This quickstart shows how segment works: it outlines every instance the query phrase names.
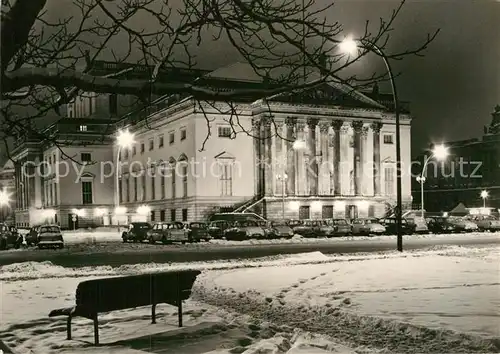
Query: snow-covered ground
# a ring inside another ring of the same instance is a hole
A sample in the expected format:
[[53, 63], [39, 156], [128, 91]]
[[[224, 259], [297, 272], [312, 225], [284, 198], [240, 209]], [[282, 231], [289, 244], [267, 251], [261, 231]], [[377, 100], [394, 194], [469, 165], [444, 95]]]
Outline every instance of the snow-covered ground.
[[0, 338], [21, 353], [75, 353], [92, 351], [88, 344], [92, 339], [92, 326], [89, 320], [75, 318], [74, 341], [65, 340], [65, 319], [48, 319], [47, 314], [51, 309], [73, 305], [76, 286], [80, 281], [95, 277], [186, 268], [194, 268], [204, 270], [196, 282], [192, 298], [186, 302], [186, 333], [176, 329], [176, 308], [161, 305], [157, 312], [164, 315], [157, 325], [149, 324], [149, 307], [102, 314], [101, 337], [105, 346], [93, 352], [139, 353], [144, 352], [191, 354], [265, 353], [274, 354], [289, 353], [370, 352], [382, 349], [392, 352], [500, 352], [500, 248], [439, 247], [433, 250], [399, 253], [360, 254], [355, 256], [326, 256], [319, 253], [270, 258], [263, 260], [182, 264], [149, 264], [118, 267], [64, 268], [45, 263], [23, 263], [0, 267], [1, 294], [0, 317]]

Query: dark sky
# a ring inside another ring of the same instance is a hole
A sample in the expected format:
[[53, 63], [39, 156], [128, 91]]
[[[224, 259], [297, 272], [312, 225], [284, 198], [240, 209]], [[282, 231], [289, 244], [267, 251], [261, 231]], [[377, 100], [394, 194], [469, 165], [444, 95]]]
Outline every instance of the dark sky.
[[[439, 36], [430, 46], [424, 58], [414, 57], [395, 63], [395, 69], [402, 74], [397, 79], [401, 99], [411, 101], [412, 112], [415, 118], [412, 124], [412, 145], [414, 154], [428, 143], [475, 137], [479, 137], [483, 131], [483, 125], [489, 125], [495, 104], [500, 104], [500, 2], [459, 0], [453, 1], [424, 1], [407, 1], [396, 23], [393, 41], [394, 48], [401, 48], [424, 38], [427, 32], [440, 28]], [[366, 19], [375, 20], [379, 17], [388, 15], [397, 2], [393, 1], [343, 1], [337, 2], [335, 14], [348, 30], [354, 33], [363, 29], [362, 25]], [[366, 59], [369, 70], [373, 70], [376, 61], [380, 59], [370, 57]], [[377, 70], [383, 69], [378, 65]]]
[[[427, 51], [425, 57], [413, 57], [394, 63], [395, 71], [400, 72], [397, 82], [401, 99], [410, 101], [414, 118], [412, 143], [414, 152], [431, 142], [478, 137], [482, 134], [483, 126], [489, 124], [494, 106], [500, 103], [500, 2], [480, 0], [455, 0], [451, 1], [431, 0], [408, 0], [394, 25], [394, 30], [388, 50], [410, 48], [425, 39], [427, 34], [441, 28], [440, 34]], [[380, 17], [388, 17], [399, 2], [395, 0], [342, 0], [337, 2], [327, 17], [343, 24], [346, 34], [361, 35], [366, 21], [370, 20], [376, 29]], [[202, 46], [204, 66], [221, 66], [235, 60], [228, 45], [221, 45], [205, 42]], [[383, 64], [380, 58], [370, 55], [355, 65], [357, 70], [369, 72], [383, 70]], [[70, 11], [71, 1], [53, 0], [49, 4], [49, 11], [61, 14]], [[318, 6], [332, 0], [318, 0]]]

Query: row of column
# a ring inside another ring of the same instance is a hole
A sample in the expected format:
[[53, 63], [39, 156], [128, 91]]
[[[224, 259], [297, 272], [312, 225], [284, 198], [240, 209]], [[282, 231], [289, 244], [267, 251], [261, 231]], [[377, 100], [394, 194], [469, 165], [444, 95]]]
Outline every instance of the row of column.
[[[330, 125], [333, 129], [333, 154], [331, 163], [333, 167], [333, 195], [338, 196], [342, 195], [341, 182], [341, 173], [340, 168], [342, 160], [341, 149], [341, 129], [346, 126], [344, 121], [339, 119], [327, 122], [320, 121], [316, 119], [310, 119], [306, 121], [289, 118], [284, 121], [275, 121], [269, 117], [265, 117], [259, 120], [255, 119], [252, 123], [253, 129], [255, 155], [258, 159], [255, 178], [256, 182], [256, 195], [273, 195], [273, 181], [276, 177], [276, 165], [282, 174], [286, 173], [287, 177], [285, 194], [292, 196], [297, 194], [296, 188], [297, 182], [307, 182], [309, 186], [309, 195], [318, 195], [319, 178], [318, 167], [325, 157], [317, 154], [316, 149], [316, 130], [319, 125], [321, 151], [327, 151], [329, 136], [328, 132]], [[365, 151], [367, 147], [363, 138], [367, 131], [363, 121], [353, 121], [349, 124], [353, 130], [353, 173], [354, 195], [363, 195], [362, 182]], [[380, 131], [383, 123], [375, 122], [369, 125], [373, 132], [373, 190], [375, 195], [381, 195], [381, 186]], [[275, 156], [272, 150], [272, 129], [274, 125], [276, 140], [286, 139], [285, 147], [287, 151], [282, 151], [282, 145], [277, 143]], [[306, 142], [305, 153], [294, 150], [294, 141], [302, 141]], [[286, 125], [286, 134], [282, 135], [283, 125]], [[281, 161], [273, 160], [273, 156], [280, 157]], [[308, 167], [300, 170], [298, 166]], [[307, 135], [305, 129], [308, 125]]]

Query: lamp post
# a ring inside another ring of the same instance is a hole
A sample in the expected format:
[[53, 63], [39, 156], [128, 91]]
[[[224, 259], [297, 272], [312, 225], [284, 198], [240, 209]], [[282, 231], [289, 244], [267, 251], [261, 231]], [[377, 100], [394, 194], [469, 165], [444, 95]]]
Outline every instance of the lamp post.
[[489, 195], [488, 191], [484, 190], [482, 191], [481, 191], [480, 195], [483, 200], [483, 208], [486, 208], [486, 199], [487, 199]]
[[[395, 210], [397, 237], [397, 247], [398, 251], [403, 252], [402, 223], [402, 187], [401, 164], [401, 153], [400, 130], [400, 111], [398, 95], [392, 68], [388, 59], [384, 52], [374, 42], [364, 41], [360, 43], [361, 47], [378, 55], [383, 59], [390, 80], [392, 91], [395, 115], [396, 135], [396, 165], [397, 169], [396, 178], [396, 206]], [[354, 40], [347, 38], [339, 44], [341, 50], [346, 53], [354, 53], [357, 51], [358, 45]]]
[[288, 178], [288, 175], [285, 173], [281, 174], [278, 174], [277, 176], [277, 180], [281, 181], [281, 186], [282, 186], [281, 190], [282, 198], [282, 219], [285, 220], [285, 198], [286, 182]]
[[116, 161], [115, 186], [116, 184], [115, 191], [115, 213], [117, 217], [118, 228], [119, 226], [118, 213], [120, 202], [119, 196], [120, 192], [119, 181], [121, 172], [120, 161], [120, 156], [121, 150], [125, 148], [129, 148], [135, 143], [134, 139], [134, 135], [127, 130], [120, 130], [117, 135], [116, 140], [117, 148]]
[[424, 217], [425, 210], [424, 205], [424, 184], [426, 180], [426, 172], [428, 163], [432, 158], [436, 158], [438, 160], [445, 160], [448, 155], [448, 148], [443, 145], [436, 145], [429, 156], [425, 155], [424, 158], [424, 162], [422, 170], [420, 174], [416, 179], [420, 184], [421, 194], [421, 216]]

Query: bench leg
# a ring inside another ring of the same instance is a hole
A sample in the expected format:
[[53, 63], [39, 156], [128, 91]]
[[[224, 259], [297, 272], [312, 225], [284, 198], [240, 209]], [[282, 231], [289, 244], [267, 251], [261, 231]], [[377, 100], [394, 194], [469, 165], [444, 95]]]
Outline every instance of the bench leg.
[[182, 309], [182, 300], [179, 300], [178, 303], [178, 319], [179, 327], [181, 327], [183, 326]]
[[67, 318], [67, 340], [71, 340], [72, 338], [72, 320], [72, 316], [70, 313]]
[[151, 312], [152, 310], [151, 314], [152, 318], [152, 324], [156, 324], [156, 304], [153, 304], [152, 307]]
[[96, 313], [93, 317], [94, 333], [94, 337], [95, 345], [99, 345], [99, 337], [98, 320], [98, 316]]

